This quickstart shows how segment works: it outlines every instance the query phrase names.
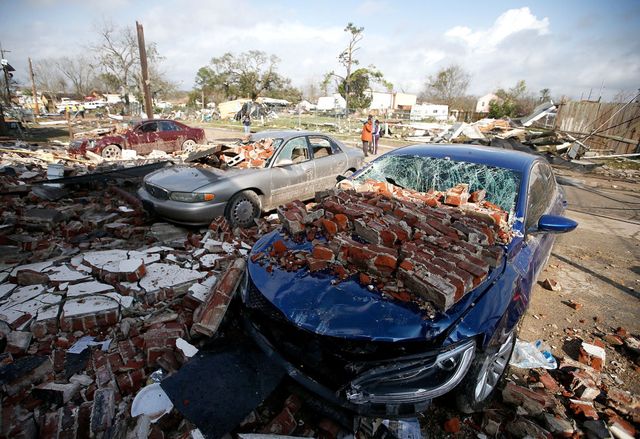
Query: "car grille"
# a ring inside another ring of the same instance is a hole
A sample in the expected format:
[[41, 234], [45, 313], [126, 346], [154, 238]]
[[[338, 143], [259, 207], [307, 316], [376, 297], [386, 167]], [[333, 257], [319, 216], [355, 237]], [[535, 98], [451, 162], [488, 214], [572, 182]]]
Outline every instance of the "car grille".
[[165, 200], [169, 198], [169, 191], [166, 190], [157, 186], [147, 183], [145, 183], [145, 188], [148, 193], [152, 196], [156, 198]]
[[249, 318], [258, 330], [286, 360], [303, 369], [308, 375], [334, 390], [341, 388], [363, 371], [403, 356], [425, 352], [430, 346], [424, 343], [393, 343], [358, 341], [317, 335], [298, 327], [286, 318], [279, 309], [260, 293], [251, 280], [249, 280], [247, 294], [244, 300], [246, 308], [249, 312]]

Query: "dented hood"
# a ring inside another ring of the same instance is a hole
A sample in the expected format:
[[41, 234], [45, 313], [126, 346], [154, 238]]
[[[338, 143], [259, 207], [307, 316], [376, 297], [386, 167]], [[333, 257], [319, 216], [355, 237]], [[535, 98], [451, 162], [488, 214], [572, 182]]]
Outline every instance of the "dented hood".
[[191, 192], [209, 184], [214, 183], [222, 179], [230, 177], [234, 173], [239, 171], [232, 170], [224, 171], [214, 168], [203, 168], [183, 166], [172, 166], [160, 170], [149, 175], [145, 178], [145, 182], [158, 186], [169, 191], [174, 191]]
[[[361, 340], [386, 341], [433, 340], [445, 334], [450, 327], [458, 320], [477, 298], [489, 289], [493, 282], [503, 270], [503, 266], [493, 269], [484, 281], [444, 313], [438, 313], [434, 319], [427, 318], [416, 306], [385, 298], [377, 291], [370, 291], [351, 278], [336, 284], [334, 275], [324, 271], [312, 273], [305, 269], [292, 272], [287, 272], [274, 265], [271, 272], [267, 272], [267, 265], [262, 266], [249, 258], [248, 268], [249, 280], [255, 288], [257, 293], [262, 295], [292, 323], [301, 328], [321, 335]], [[289, 249], [312, 251], [310, 242], [296, 243], [288, 239], [276, 230], [260, 239], [252, 250], [252, 254], [266, 251], [277, 239], [283, 239]]]

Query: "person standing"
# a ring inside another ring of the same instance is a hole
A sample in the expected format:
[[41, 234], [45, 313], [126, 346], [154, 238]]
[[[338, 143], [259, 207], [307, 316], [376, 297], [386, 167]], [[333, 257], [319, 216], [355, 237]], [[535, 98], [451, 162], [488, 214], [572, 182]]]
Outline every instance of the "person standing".
[[242, 122], [244, 129], [244, 134], [249, 136], [250, 132], [251, 118], [250, 114], [247, 110], [245, 113], [244, 111], [242, 118]]
[[380, 136], [380, 129], [381, 129], [380, 125], [379, 120], [376, 119], [373, 124], [372, 139], [372, 146], [371, 150], [373, 155], [377, 155], [378, 145], [379, 140]]
[[372, 121], [372, 115], [369, 115], [367, 120], [364, 124], [362, 130], [361, 136], [363, 153], [366, 158], [368, 154], [369, 147], [372, 141], [372, 134], [373, 130]]
[[80, 104], [78, 108], [79, 113], [83, 120], [85, 117], [85, 108], [83, 104]]

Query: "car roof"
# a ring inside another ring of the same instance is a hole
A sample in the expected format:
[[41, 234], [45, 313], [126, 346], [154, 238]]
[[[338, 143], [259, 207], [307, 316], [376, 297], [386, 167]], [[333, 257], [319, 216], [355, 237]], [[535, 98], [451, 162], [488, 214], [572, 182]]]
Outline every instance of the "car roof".
[[492, 147], [462, 144], [421, 144], [419, 145], [412, 145], [396, 149], [386, 154], [389, 155], [401, 155], [420, 156], [442, 158], [447, 158], [457, 161], [463, 161], [488, 165], [518, 171], [527, 175], [528, 171], [535, 162], [540, 160], [539, 156], [523, 152]]
[[324, 133], [309, 131], [287, 130], [267, 130], [252, 134], [251, 138], [255, 140], [266, 138], [281, 138], [286, 141], [291, 138], [296, 137], [307, 135], [319, 135], [329, 137]]

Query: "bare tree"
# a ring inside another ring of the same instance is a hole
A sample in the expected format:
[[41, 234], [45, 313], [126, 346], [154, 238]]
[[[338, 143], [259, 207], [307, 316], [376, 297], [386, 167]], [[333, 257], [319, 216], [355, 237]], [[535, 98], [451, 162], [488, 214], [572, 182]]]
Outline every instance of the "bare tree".
[[437, 103], [441, 103], [452, 106], [458, 98], [465, 96], [470, 80], [470, 76], [460, 65], [453, 65], [439, 70], [437, 74], [429, 77], [425, 85], [425, 89], [421, 95], [421, 98], [434, 100]]
[[93, 85], [95, 78], [94, 70], [89, 60], [83, 56], [78, 56], [76, 57], [63, 57], [56, 60], [56, 65], [59, 71], [69, 82], [72, 86], [75, 93], [83, 96], [87, 95]]
[[35, 82], [38, 89], [43, 93], [53, 95], [58, 92], [66, 93], [68, 85], [65, 77], [59, 69], [58, 66], [58, 59], [48, 58], [34, 61], [33, 65]]
[[[98, 27], [99, 42], [93, 48], [103, 70], [102, 80], [112, 87], [117, 87], [125, 99], [127, 107], [129, 103], [129, 94], [133, 93], [140, 97], [142, 93], [142, 80], [138, 44], [136, 32], [133, 26], [118, 27], [109, 22], [104, 22]], [[146, 51], [152, 92], [159, 95], [175, 89], [175, 85], [165, 78], [159, 67], [159, 63], [162, 59], [159, 54], [155, 42], [146, 42]]]

